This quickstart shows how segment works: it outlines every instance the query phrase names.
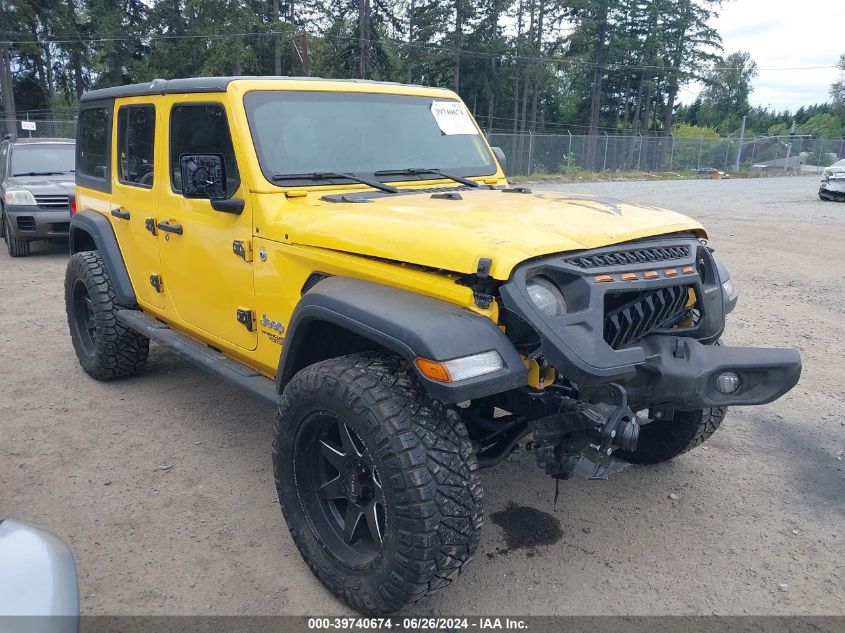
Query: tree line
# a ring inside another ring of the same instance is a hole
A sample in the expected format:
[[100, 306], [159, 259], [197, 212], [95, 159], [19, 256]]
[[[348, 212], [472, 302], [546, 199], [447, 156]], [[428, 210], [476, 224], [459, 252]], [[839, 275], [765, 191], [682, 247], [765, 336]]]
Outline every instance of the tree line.
[[[84, 90], [161, 78], [232, 74], [297, 75], [385, 80], [451, 87], [459, 93], [486, 129], [512, 132], [670, 134], [678, 125], [734, 133], [746, 114], [748, 133], [790, 132], [793, 121], [802, 126], [818, 116], [812, 127], [828, 134], [842, 134], [845, 115], [845, 79], [831, 87], [831, 101], [788, 113], [749, 107], [750, 84], [759, 71], [750, 56], [742, 51], [723, 55], [720, 37], [712, 25], [722, 0], [380, 0], [0, 0], [0, 92], [7, 120], [23, 111], [50, 116], [70, 115]], [[678, 105], [683, 87], [697, 81], [706, 87], [692, 104]], [[839, 62], [845, 75], [845, 55]]]

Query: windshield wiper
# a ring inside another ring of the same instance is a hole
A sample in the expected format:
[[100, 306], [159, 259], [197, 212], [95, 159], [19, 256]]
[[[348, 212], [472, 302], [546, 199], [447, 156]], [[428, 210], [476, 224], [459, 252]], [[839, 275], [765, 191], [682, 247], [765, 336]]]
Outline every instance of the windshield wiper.
[[276, 174], [272, 176], [272, 181], [297, 180], [323, 180], [340, 178], [350, 180], [361, 183], [388, 193], [398, 193], [397, 188], [378, 181], [361, 177], [351, 173], [327, 172], [310, 172], [312, 173], [294, 174]]
[[14, 173], [12, 175], [13, 177], [18, 176], [38, 176], [59, 175], [67, 172], [57, 171], [48, 171], [40, 172], [30, 171], [32, 172]]
[[383, 170], [374, 172], [375, 177], [376, 176], [406, 175], [410, 176], [426, 174], [436, 175], [471, 187], [478, 187], [482, 186], [478, 182], [439, 170], [435, 168], [405, 168], [407, 169]]

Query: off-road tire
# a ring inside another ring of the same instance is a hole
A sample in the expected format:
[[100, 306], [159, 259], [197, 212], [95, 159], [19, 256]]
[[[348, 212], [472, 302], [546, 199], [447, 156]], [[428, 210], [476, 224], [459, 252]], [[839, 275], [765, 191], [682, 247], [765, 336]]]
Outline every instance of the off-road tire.
[[4, 239], [8, 252], [11, 257], [25, 257], [30, 255], [30, 241], [18, 238], [14, 236], [10, 225], [4, 213], [1, 221], [2, 225]]
[[[142, 369], [146, 362], [149, 348], [149, 339], [126, 327], [116, 319], [117, 297], [99, 251], [86, 251], [72, 255], [67, 266], [65, 281], [65, 295], [66, 309], [71, 338], [79, 361], [86, 373], [98, 380], [108, 380], [131, 375]], [[90, 301], [90, 322], [95, 328], [95, 334], [86, 336], [84, 319], [80, 317], [76, 302], [83, 289]]]
[[667, 461], [704, 443], [719, 427], [727, 412], [727, 407], [711, 408], [694, 411], [675, 411], [672, 419], [654, 420], [641, 426], [636, 451], [615, 451], [614, 457], [631, 463], [642, 464], [655, 464]]
[[[477, 463], [466, 428], [455, 411], [430, 398], [401, 359], [373, 353], [363, 353], [327, 360], [302, 369], [283, 390], [276, 415], [273, 460], [276, 485], [283, 514], [299, 551], [317, 578], [336, 596], [357, 611], [369, 614], [389, 614], [449, 584], [462, 570], [478, 547], [482, 522], [482, 494]], [[307, 510], [303, 495], [309, 494], [293, 475], [299, 467], [292, 462], [299, 453], [298, 434], [310, 417], [327, 411], [341, 419], [358, 436], [379, 471], [385, 501], [383, 542], [374, 559], [365, 565], [350, 564], [326, 545]]]

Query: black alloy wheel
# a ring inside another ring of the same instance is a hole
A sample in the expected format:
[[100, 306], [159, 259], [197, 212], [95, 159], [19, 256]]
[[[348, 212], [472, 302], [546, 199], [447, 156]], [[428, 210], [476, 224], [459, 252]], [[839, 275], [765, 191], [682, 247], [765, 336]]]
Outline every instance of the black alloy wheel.
[[78, 279], [72, 288], [71, 303], [74, 318], [71, 322], [80, 343], [87, 354], [93, 356], [96, 350], [96, 317], [93, 302], [83, 281]]
[[301, 426], [295, 440], [294, 453], [294, 471], [297, 481], [302, 482], [299, 491], [301, 504], [314, 528], [333, 556], [347, 565], [359, 567], [371, 562], [378, 554], [383, 544], [385, 527], [385, 497], [377, 468], [359, 436], [342, 420], [323, 410], [311, 415]]

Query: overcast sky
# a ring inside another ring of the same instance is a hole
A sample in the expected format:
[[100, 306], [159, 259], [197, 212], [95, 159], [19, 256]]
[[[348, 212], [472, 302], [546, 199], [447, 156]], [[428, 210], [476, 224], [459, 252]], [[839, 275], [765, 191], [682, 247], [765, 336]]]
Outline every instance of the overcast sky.
[[[721, 14], [714, 23], [722, 38], [725, 55], [740, 50], [749, 52], [760, 68], [750, 99], [751, 105], [794, 110], [803, 105], [828, 101], [830, 84], [836, 80], [839, 72], [835, 69], [795, 70], [791, 71], [767, 69], [834, 65], [845, 50], [845, 0], [734, 0], [723, 3]], [[682, 90], [682, 101], [691, 102], [701, 89], [701, 85], [691, 85]]]

